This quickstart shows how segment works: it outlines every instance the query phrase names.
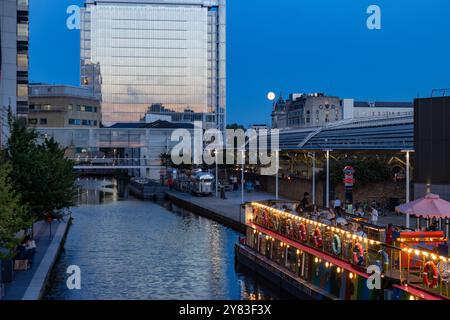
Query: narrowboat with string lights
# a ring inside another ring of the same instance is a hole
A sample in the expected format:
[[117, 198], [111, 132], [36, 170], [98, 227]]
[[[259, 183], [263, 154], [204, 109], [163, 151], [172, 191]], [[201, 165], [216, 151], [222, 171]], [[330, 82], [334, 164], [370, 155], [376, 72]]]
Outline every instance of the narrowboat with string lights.
[[267, 201], [249, 203], [245, 205], [246, 236], [236, 246], [236, 260], [296, 296], [322, 300], [449, 300], [450, 273], [448, 254], [440, 254], [437, 245], [448, 242], [443, 232], [413, 232], [409, 231], [399, 232], [395, 239], [389, 245], [385, 242], [386, 236], [385, 228], [368, 224], [358, 226], [363, 232], [358, 234], [344, 226], [323, 222], [307, 214], [297, 212], [298, 203], [288, 202]]

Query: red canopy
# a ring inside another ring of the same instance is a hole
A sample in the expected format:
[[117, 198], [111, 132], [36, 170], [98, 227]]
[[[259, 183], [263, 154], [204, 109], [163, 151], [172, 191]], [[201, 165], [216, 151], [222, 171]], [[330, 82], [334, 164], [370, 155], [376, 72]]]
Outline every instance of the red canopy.
[[401, 205], [396, 208], [396, 210], [405, 214], [408, 214], [423, 218], [450, 218], [450, 203], [440, 198], [439, 195], [429, 194], [423, 198]]

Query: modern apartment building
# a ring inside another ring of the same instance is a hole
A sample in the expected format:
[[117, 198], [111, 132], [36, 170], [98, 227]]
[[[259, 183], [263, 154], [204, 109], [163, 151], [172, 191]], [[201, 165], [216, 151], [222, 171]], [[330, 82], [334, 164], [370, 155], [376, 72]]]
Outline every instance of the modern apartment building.
[[26, 116], [28, 109], [28, 33], [29, 24], [28, 5], [28, 0], [2, 0], [0, 3], [0, 104], [0, 118], [1, 134], [0, 141], [3, 146], [9, 132], [6, 119], [7, 110], [11, 108], [12, 112], [21, 116]]
[[81, 83], [86, 86], [92, 86], [102, 97], [102, 116], [104, 124], [139, 121], [145, 116], [150, 106], [158, 104], [175, 113], [183, 113], [187, 110], [202, 114], [212, 114], [217, 127], [224, 129], [226, 120], [226, 0], [87, 0], [81, 14]]
[[100, 102], [90, 88], [76, 87], [72, 86], [60, 85], [33, 84], [29, 86], [29, 106], [28, 125], [33, 127], [48, 128], [99, 128], [101, 123], [101, 111]]

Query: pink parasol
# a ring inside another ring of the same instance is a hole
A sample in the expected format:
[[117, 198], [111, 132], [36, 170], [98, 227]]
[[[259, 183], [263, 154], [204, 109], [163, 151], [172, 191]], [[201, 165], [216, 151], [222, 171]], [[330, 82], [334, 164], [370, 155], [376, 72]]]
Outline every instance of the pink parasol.
[[423, 198], [401, 205], [396, 208], [396, 210], [402, 213], [416, 216], [422, 218], [441, 218], [443, 219], [450, 218], [450, 203], [440, 198], [439, 195], [432, 194], [428, 194]]

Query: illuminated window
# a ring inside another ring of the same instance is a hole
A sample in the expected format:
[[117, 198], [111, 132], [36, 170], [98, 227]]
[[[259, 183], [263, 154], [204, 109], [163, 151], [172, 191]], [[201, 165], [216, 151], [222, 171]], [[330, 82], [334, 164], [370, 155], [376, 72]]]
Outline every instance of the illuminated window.
[[21, 98], [29, 97], [28, 96], [28, 86], [25, 84], [18, 84], [17, 87], [17, 96]]
[[28, 36], [28, 26], [29, 25], [20, 23], [20, 24], [17, 25], [17, 33], [18, 37], [23, 37], [27, 38]]

